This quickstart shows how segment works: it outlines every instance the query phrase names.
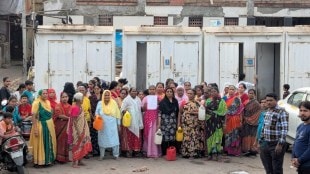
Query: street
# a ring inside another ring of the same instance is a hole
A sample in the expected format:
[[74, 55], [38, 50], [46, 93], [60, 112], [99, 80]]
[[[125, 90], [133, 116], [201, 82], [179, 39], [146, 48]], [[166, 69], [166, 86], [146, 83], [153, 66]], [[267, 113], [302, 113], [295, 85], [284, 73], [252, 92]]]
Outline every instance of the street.
[[[141, 159], [133, 158], [120, 158], [116, 161], [109, 156], [104, 160], [99, 162], [97, 157], [82, 160], [87, 166], [82, 166], [78, 169], [71, 167], [71, 163], [63, 164], [57, 164], [51, 167], [38, 169], [34, 168], [29, 164], [26, 169], [26, 174], [77, 174], [81, 173], [94, 174], [121, 174], [132, 173], [161, 174], [186, 174], [190, 173], [194, 174], [198, 173], [209, 174], [227, 174], [231, 173], [240, 174], [247, 174], [235, 171], [244, 171], [250, 174], [263, 174], [264, 170], [261, 162], [259, 156], [255, 157], [230, 157], [231, 161], [227, 163], [211, 161], [205, 161], [205, 159], [187, 159], [179, 158], [175, 161], [167, 161], [162, 158], [157, 159], [147, 158], [139, 158]], [[284, 174], [294, 174], [296, 173], [294, 169], [290, 169], [290, 152], [286, 153], [283, 167], [284, 169]], [[9, 172], [5, 172], [2, 174], [9, 174]]]

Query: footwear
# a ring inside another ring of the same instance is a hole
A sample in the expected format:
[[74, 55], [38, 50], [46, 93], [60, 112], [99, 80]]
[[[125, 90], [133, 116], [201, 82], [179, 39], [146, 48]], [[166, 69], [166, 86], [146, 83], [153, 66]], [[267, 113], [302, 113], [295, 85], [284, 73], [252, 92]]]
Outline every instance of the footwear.
[[99, 156], [98, 161], [103, 161], [104, 159], [104, 157], [100, 157]]
[[118, 157], [113, 157], [114, 160], [118, 160], [120, 158]]

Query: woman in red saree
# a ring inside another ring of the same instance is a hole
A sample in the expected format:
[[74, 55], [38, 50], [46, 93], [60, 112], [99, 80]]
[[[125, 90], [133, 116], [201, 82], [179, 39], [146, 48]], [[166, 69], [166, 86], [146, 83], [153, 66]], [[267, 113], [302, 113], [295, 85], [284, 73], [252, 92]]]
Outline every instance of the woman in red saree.
[[239, 132], [241, 125], [241, 114], [244, 108], [239, 97], [235, 94], [236, 88], [234, 85], [229, 85], [228, 88], [228, 96], [226, 100], [227, 109], [225, 127], [224, 126], [225, 141], [225, 145], [224, 150], [228, 155], [239, 156], [241, 153], [241, 143], [240, 130]]
[[49, 90], [48, 88], [48, 99], [50, 103], [53, 113], [57, 104], [57, 100], [56, 102], [57, 99], [55, 90], [50, 88]]
[[241, 101], [244, 107], [247, 103], [248, 101], [249, 103], [249, 97], [247, 93], [245, 92], [246, 90], [247, 89], [245, 84], [244, 83], [240, 83], [238, 87], [238, 95], [241, 100]]
[[256, 99], [256, 94], [255, 90], [251, 89], [248, 92], [250, 101], [246, 104], [244, 109], [242, 123], [242, 133], [241, 131], [242, 139], [242, 152], [246, 153], [248, 155], [256, 155], [257, 153], [257, 148], [254, 144], [256, 139], [256, 135], [258, 126], [258, 122], [261, 110], [261, 107], [259, 103]]
[[62, 92], [60, 96], [60, 103], [55, 106], [55, 108], [53, 118], [55, 126], [56, 137], [57, 141], [57, 148], [56, 161], [61, 162], [59, 163], [64, 163], [69, 161], [69, 146], [67, 142], [68, 142], [67, 128], [71, 106], [68, 102], [69, 97], [67, 93], [63, 92]]
[[92, 151], [92, 147], [89, 129], [87, 122], [84, 116], [84, 112], [81, 105], [83, 100], [83, 94], [78, 92], [74, 95], [74, 99], [75, 103], [71, 108], [69, 122], [67, 131], [68, 135], [68, 142], [70, 146], [71, 144], [72, 150], [72, 158], [73, 162], [72, 167], [75, 168], [79, 168], [79, 166], [81, 166], [85, 165], [82, 161], [83, 157], [84, 157], [89, 153]]

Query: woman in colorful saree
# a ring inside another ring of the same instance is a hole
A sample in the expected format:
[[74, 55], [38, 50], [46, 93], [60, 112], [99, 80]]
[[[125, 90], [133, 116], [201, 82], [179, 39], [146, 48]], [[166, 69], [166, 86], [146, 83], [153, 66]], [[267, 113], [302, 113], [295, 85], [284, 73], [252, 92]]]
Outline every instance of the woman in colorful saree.
[[[143, 102], [142, 100], [142, 105], [144, 113], [143, 122], [144, 126], [143, 147], [143, 151], [146, 152], [148, 158], [149, 157], [156, 158], [160, 156], [159, 146], [155, 144], [154, 139], [155, 141], [155, 136], [157, 125], [157, 121], [158, 113], [157, 109], [158, 103], [158, 97], [154, 94], [156, 93], [155, 88], [157, 88], [153, 85], [151, 85], [148, 90], [149, 94], [148, 96], [144, 97]], [[151, 102], [155, 103], [156, 101], [156, 107], [150, 104]]]
[[224, 126], [225, 141], [225, 145], [224, 150], [228, 155], [239, 156], [241, 153], [241, 140], [240, 133], [239, 131], [242, 125], [241, 124], [241, 114], [244, 108], [239, 97], [236, 94], [236, 87], [233, 85], [229, 85], [228, 88], [228, 95], [226, 101], [227, 109], [226, 118], [226, 122]]
[[255, 90], [251, 89], [248, 91], [249, 97], [249, 101], [245, 106], [243, 114], [242, 123], [243, 123], [242, 128], [241, 137], [242, 135], [242, 152], [246, 153], [248, 155], [256, 155], [257, 153], [257, 149], [254, 145], [256, 139], [256, 135], [258, 126], [258, 122], [261, 111], [261, 107], [259, 103], [256, 99], [256, 94]]
[[52, 119], [52, 115], [50, 103], [47, 99], [48, 95], [47, 90], [45, 89], [38, 92], [38, 98], [33, 102], [32, 107], [32, 114], [33, 112], [32, 121], [33, 125], [32, 126], [29, 144], [30, 148], [30, 152], [33, 156], [33, 162], [35, 167], [42, 166], [46, 166], [51, 164], [54, 162], [56, 155], [56, 141], [55, 128], [54, 123]]
[[84, 116], [84, 112], [82, 108], [83, 97], [82, 93], [78, 92], [73, 96], [75, 103], [71, 109], [67, 132], [68, 136], [68, 142], [70, 146], [71, 144], [72, 150], [72, 158], [73, 162], [72, 167], [75, 168], [79, 168], [79, 166], [81, 166], [85, 165], [82, 161], [83, 157], [84, 157], [89, 153], [92, 151], [92, 147], [89, 129], [87, 122]]
[[127, 127], [121, 126], [121, 134], [122, 132], [121, 141], [121, 148], [123, 152], [126, 152], [126, 156], [128, 157], [132, 157], [133, 156], [137, 157], [141, 156], [141, 141], [142, 137], [141, 133], [141, 129], [143, 129], [143, 123], [141, 109], [141, 101], [139, 97], [137, 97], [137, 92], [136, 88], [130, 88], [129, 93], [129, 94], [123, 101], [121, 108], [121, 110], [123, 114], [127, 111], [130, 113], [131, 117], [131, 123], [129, 127]]
[[205, 104], [206, 112], [206, 142], [208, 157], [209, 160], [218, 160], [218, 156], [220, 152], [221, 153], [223, 149], [222, 145], [223, 129], [223, 125], [225, 120], [225, 116], [227, 109], [225, 101], [220, 97], [218, 88], [216, 87], [211, 87], [211, 98], [207, 99]]
[[69, 146], [67, 142], [68, 142], [67, 128], [68, 122], [70, 115], [71, 106], [68, 102], [69, 98], [68, 94], [64, 92], [62, 92], [60, 96], [60, 103], [58, 103], [55, 107], [53, 118], [54, 119], [55, 129], [57, 141], [57, 150], [56, 161], [61, 162], [59, 163], [64, 163], [69, 161]]
[[104, 157], [106, 148], [112, 148], [113, 152], [114, 159], [117, 159], [119, 156], [119, 137], [118, 133], [120, 129], [120, 117], [121, 119], [120, 111], [117, 104], [113, 99], [109, 90], [105, 90], [102, 95], [102, 99], [97, 105], [95, 115], [101, 117], [103, 120], [103, 129], [98, 131], [98, 142], [100, 150], [100, 156], [99, 160], [102, 160]]
[[187, 91], [187, 95], [189, 99], [189, 100], [185, 105], [180, 108], [180, 114], [179, 121], [183, 130], [184, 134], [184, 136], [181, 148], [181, 153], [184, 159], [185, 158], [193, 157], [195, 158], [202, 157], [204, 148], [204, 121], [199, 120], [198, 117], [198, 110], [200, 106], [199, 102], [195, 100], [196, 92], [194, 89], [190, 89], [188, 90]]

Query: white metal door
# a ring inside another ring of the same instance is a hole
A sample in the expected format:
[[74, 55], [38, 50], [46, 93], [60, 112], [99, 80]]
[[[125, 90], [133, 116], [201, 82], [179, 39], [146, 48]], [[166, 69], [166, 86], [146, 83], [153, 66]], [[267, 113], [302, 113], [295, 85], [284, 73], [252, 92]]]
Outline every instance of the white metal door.
[[171, 61], [172, 65], [172, 68], [173, 78], [178, 84], [182, 84], [187, 81], [191, 82], [191, 84], [198, 84], [199, 82], [198, 83], [199, 71], [200, 73], [198, 62], [199, 64], [199, 43], [197, 42], [175, 42], [174, 45], [174, 56]]
[[288, 77], [289, 77], [288, 82], [291, 86], [291, 90], [297, 89], [297, 88], [310, 86], [310, 76], [309, 61], [309, 57], [308, 53], [310, 49], [310, 43], [308, 42], [301, 43], [295, 42], [290, 42], [289, 45], [288, 72], [289, 72]]
[[220, 58], [220, 81], [219, 88], [222, 89], [224, 88], [225, 83], [236, 84], [238, 83], [239, 61], [239, 43], [220, 43], [220, 48], [219, 52]]
[[160, 68], [161, 62], [161, 43], [159, 42], [147, 42], [147, 49], [146, 54], [147, 59], [146, 64], [146, 74], [147, 76], [146, 85], [147, 89], [150, 85], [154, 85], [161, 80], [160, 77], [161, 72]]
[[58, 96], [63, 89], [64, 84], [67, 82], [73, 82], [73, 44], [71, 40], [64, 41], [62, 40], [50, 40], [48, 43], [48, 52], [49, 78], [48, 77], [49, 84], [48, 88], [53, 88], [57, 91], [56, 92]]
[[93, 77], [99, 77], [100, 79], [109, 80], [107, 81], [112, 80], [112, 43], [108, 41], [88, 41], [87, 44], [87, 49], [86, 68], [87, 66], [86, 71], [87, 75], [86, 76], [87, 81], [93, 79]]

